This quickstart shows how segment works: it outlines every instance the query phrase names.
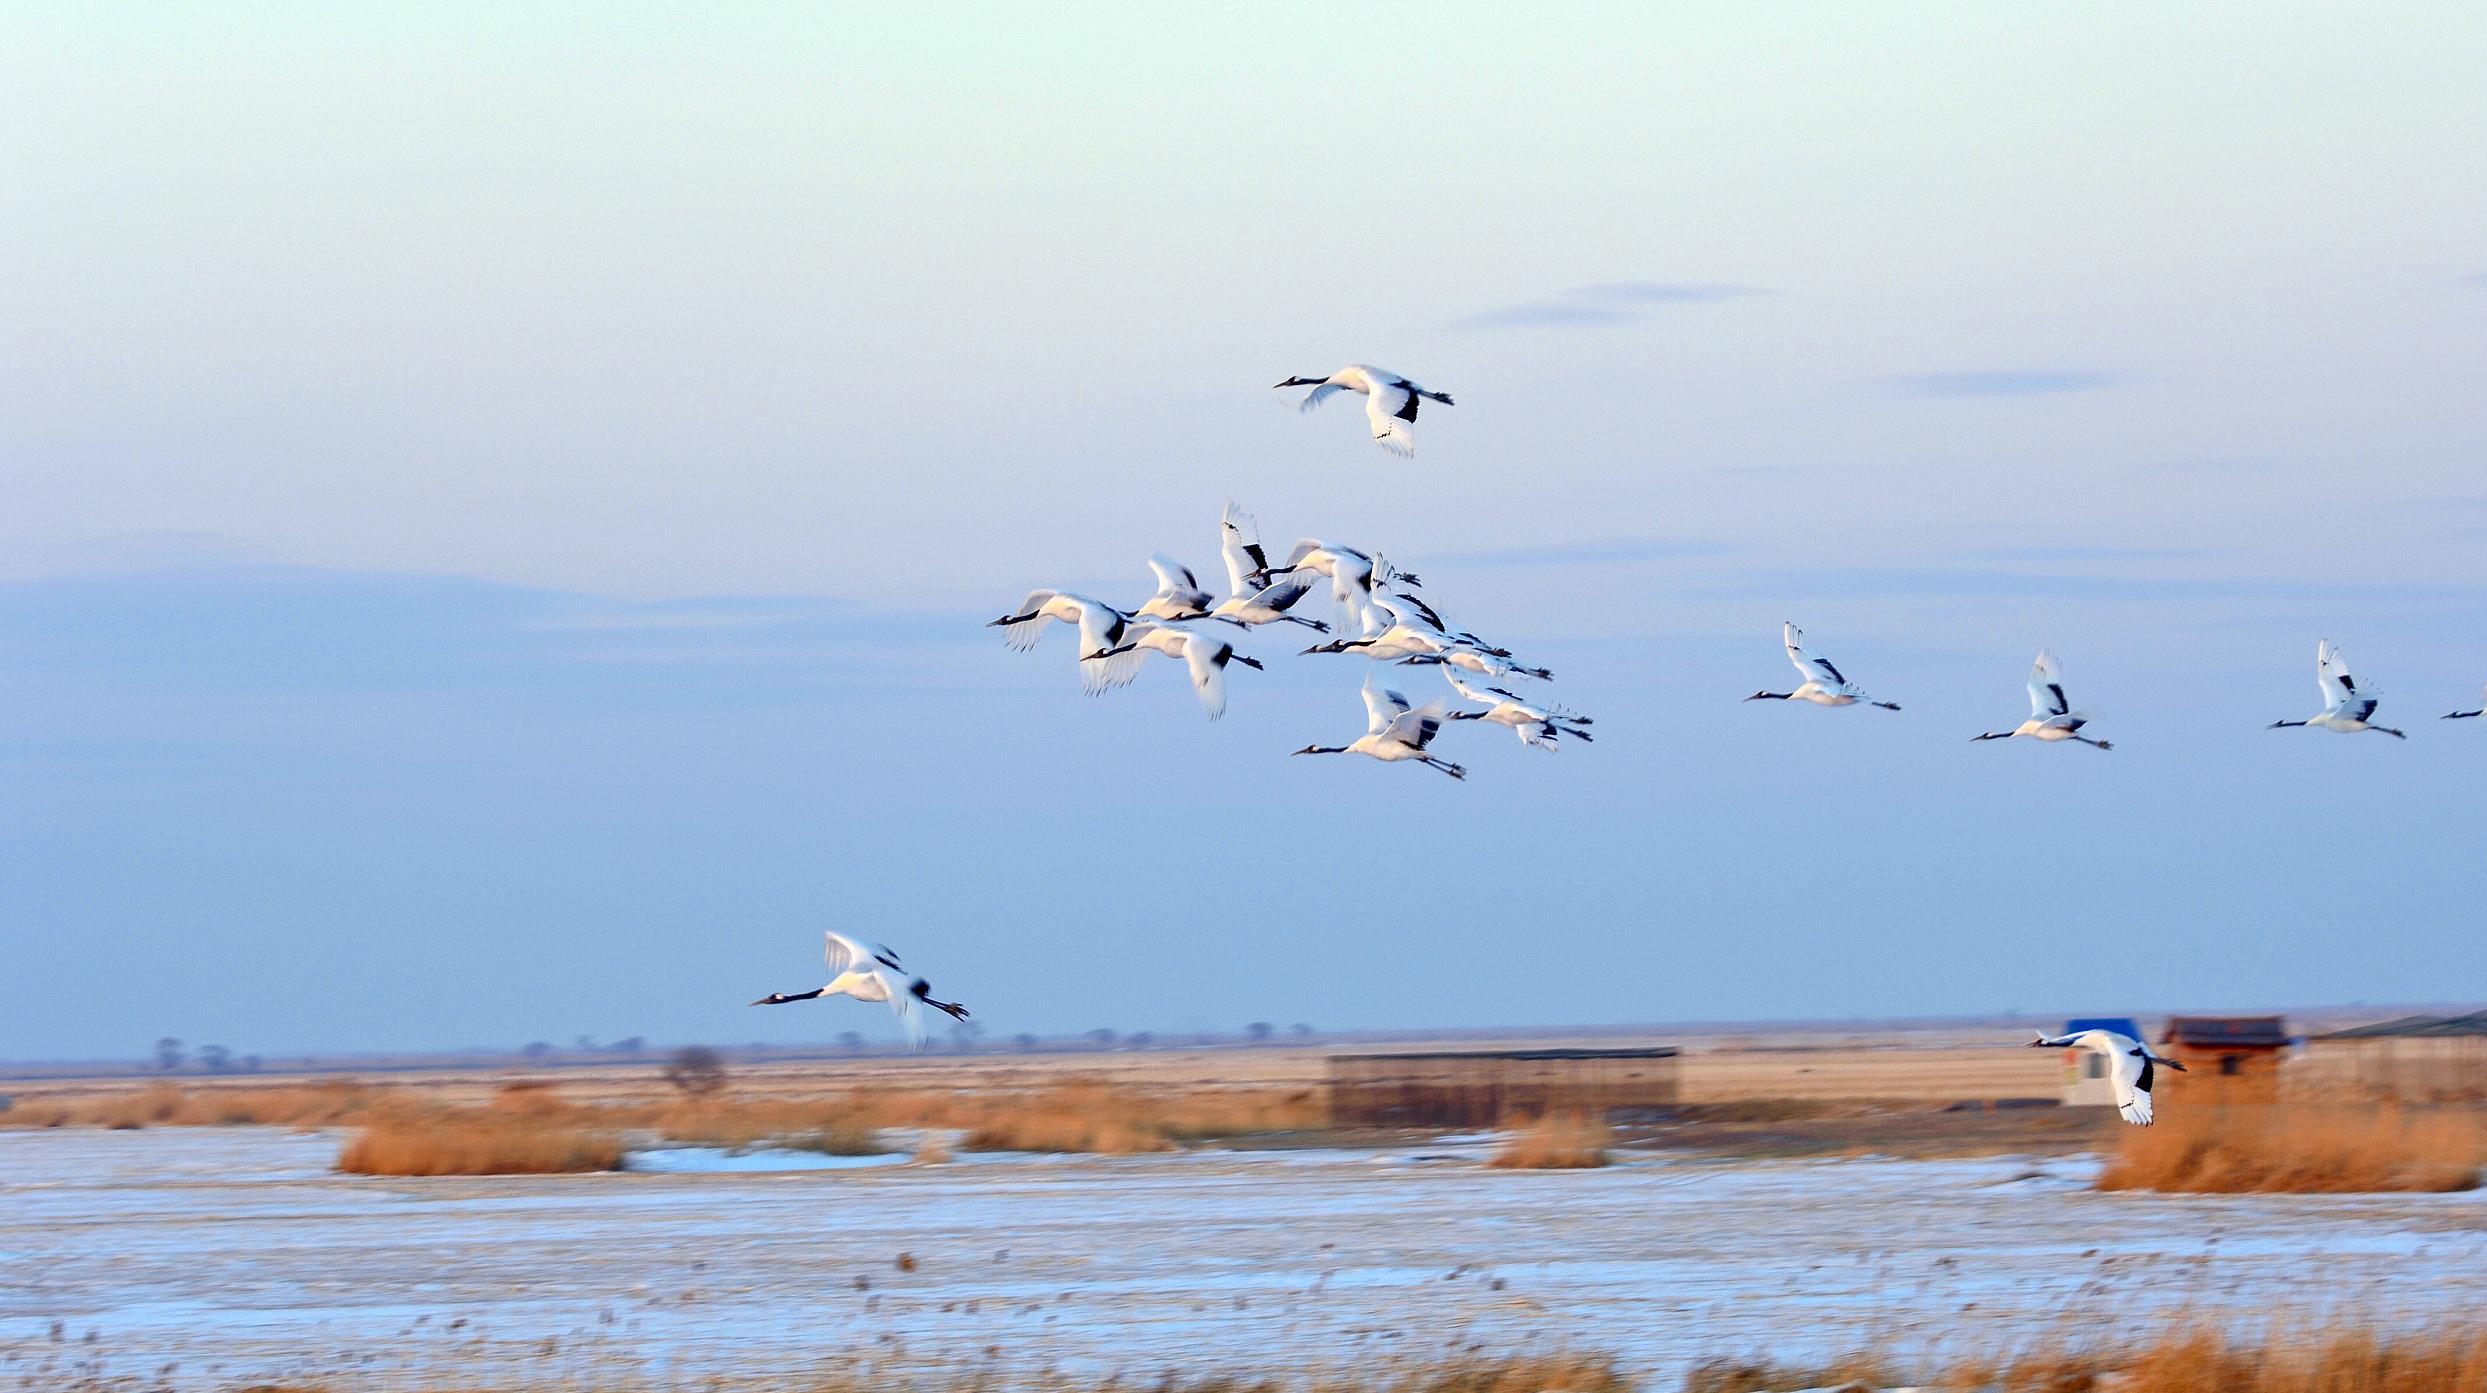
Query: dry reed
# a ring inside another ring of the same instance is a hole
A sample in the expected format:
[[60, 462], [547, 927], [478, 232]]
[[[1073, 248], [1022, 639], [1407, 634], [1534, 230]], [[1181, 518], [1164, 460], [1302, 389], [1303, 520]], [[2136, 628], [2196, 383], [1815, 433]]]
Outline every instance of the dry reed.
[[1326, 1101], [1319, 1089], [1221, 1088], [1162, 1090], [1074, 1078], [1041, 1089], [976, 1092], [866, 1088], [809, 1098], [670, 1095], [637, 1101], [571, 1103], [547, 1083], [507, 1083], [481, 1107], [431, 1103], [411, 1089], [374, 1087], [351, 1081], [302, 1086], [179, 1086], [165, 1080], [82, 1099], [28, 1102], [0, 1115], [0, 1127], [270, 1125], [299, 1127], [374, 1126], [413, 1111], [466, 1121], [523, 1119], [556, 1130], [647, 1135], [683, 1144], [734, 1147], [776, 1143], [854, 1155], [878, 1149], [873, 1134], [889, 1127], [963, 1131], [968, 1149], [1131, 1153], [1161, 1151], [1196, 1142], [1316, 1129], [1328, 1124]]
[[2153, 1127], [2124, 1129], [2115, 1155], [2096, 1183], [2099, 1189], [2200, 1193], [2336, 1193], [2464, 1190], [2478, 1186], [2482, 1161], [2487, 1159], [2487, 1134], [2475, 1109], [2283, 1104], [2167, 1110]]
[[489, 1107], [479, 1109], [407, 1108], [375, 1117], [343, 1148], [335, 1168], [344, 1173], [392, 1176], [463, 1176], [573, 1173], [621, 1170], [625, 1152], [619, 1135], [515, 1108]]
[[1513, 1127], [1486, 1165], [1501, 1169], [1584, 1169], [1602, 1167], [1609, 1163], [1608, 1149], [1614, 1141], [1613, 1129], [1602, 1119], [1575, 1112], [1552, 1112]]

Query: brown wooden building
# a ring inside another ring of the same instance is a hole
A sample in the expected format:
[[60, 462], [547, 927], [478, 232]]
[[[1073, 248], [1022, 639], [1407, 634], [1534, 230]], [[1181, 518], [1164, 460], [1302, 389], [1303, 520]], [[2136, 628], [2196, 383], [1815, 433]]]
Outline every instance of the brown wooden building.
[[1333, 1055], [1328, 1062], [1333, 1120], [1344, 1125], [1491, 1127], [1512, 1119], [1555, 1111], [1575, 1111], [1609, 1117], [1674, 1105], [1680, 1098], [1680, 1060], [1674, 1047], [1627, 1049], [1562, 1049], [1354, 1054]]
[[2404, 1018], [2312, 1037], [2307, 1041], [2304, 1056], [2293, 1063], [2286, 1078], [2291, 1095], [2435, 1102], [2487, 1100], [2487, 1010], [2464, 1015]]
[[2272, 1103], [2278, 1100], [2280, 1072], [2290, 1041], [2283, 1016], [2172, 1016], [2164, 1023], [2159, 1052], [2186, 1065], [2185, 1072], [2161, 1071], [2156, 1088], [2170, 1099], [2181, 1097], [2198, 1104]]

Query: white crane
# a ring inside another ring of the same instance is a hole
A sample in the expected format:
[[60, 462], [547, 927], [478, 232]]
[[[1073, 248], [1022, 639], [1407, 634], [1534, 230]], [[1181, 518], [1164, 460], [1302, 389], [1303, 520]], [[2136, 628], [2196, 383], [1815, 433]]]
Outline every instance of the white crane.
[[1401, 623], [1379, 604], [1368, 604], [1362, 609], [1361, 635], [1352, 639], [1334, 639], [1300, 650], [1304, 654], [1353, 652], [1377, 661], [1392, 660], [1435, 651], [1442, 641], [1441, 635], [1427, 627]]
[[2359, 691], [2341, 652], [2325, 639], [2318, 642], [2317, 664], [2319, 688], [2325, 702], [2325, 709], [2315, 717], [2299, 721], [2276, 721], [2266, 728], [2312, 727], [2342, 733], [2352, 733], [2373, 730], [2406, 740], [2404, 731], [2369, 723], [2379, 703], [2377, 697]]
[[1069, 592], [1041, 589], [1032, 591], [1013, 612], [989, 622], [986, 627], [1002, 627], [1006, 644], [1018, 652], [1032, 649], [1042, 636], [1047, 620], [1074, 625], [1079, 637], [1078, 658], [1083, 689], [1092, 695], [1129, 680], [1129, 672], [1116, 679], [1103, 659], [1106, 651], [1122, 641], [1131, 617], [1103, 602]]
[[1414, 574], [1394, 570], [1379, 555], [1309, 537], [1297, 541], [1284, 566], [1276, 568], [1273, 574], [1309, 571], [1331, 579], [1333, 600], [1339, 612], [1341, 630], [1353, 628], [1359, 623], [1364, 607], [1372, 601], [1378, 580], [1413, 586], [1421, 584]]
[[1295, 755], [1354, 753], [1389, 762], [1415, 760], [1457, 779], [1465, 779], [1465, 768], [1429, 754], [1426, 750], [1447, 720], [1445, 703], [1436, 702], [1415, 709], [1402, 694], [1377, 687], [1369, 673], [1362, 689], [1368, 716], [1367, 733], [1348, 745], [1340, 747], [1307, 746]]
[[1375, 441], [1398, 455], [1413, 456], [1414, 444], [1410, 428], [1417, 417], [1420, 401], [1430, 399], [1447, 406], [1454, 404], [1450, 395], [1428, 390], [1398, 374], [1367, 365], [1353, 364], [1325, 377], [1293, 376], [1275, 385], [1279, 389], [1306, 385], [1314, 389], [1302, 399], [1299, 410], [1309, 411], [1340, 390], [1361, 393], [1367, 397], [1366, 410]]
[[1123, 643], [1106, 654], [1109, 665], [1121, 663], [1128, 656], [1135, 664], [1146, 652], [1155, 652], [1186, 662], [1196, 694], [1212, 721], [1224, 715], [1227, 704], [1224, 670], [1231, 661], [1259, 670], [1264, 666], [1257, 659], [1238, 654], [1227, 640], [1212, 635], [1149, 622], [1133, 623]]
[[1744, 700], [1772, 700], [1803, 701], [1825, 706], [1840, 707], [1864, 702], [1875, 707], [1896, 711], [1902, 709], [1895, 703], [1869, 699], [1863, 691], [1850, 682], [1828, 658], [1806, 653], [1802, 645], [1802, 633], [1790, 622], [1783, 622], [1783, 642], [1788, 656], [1804, 679], [1795, 689], [1784, 693], [1759, 691]]
[[2458, 710], [2448, 713], [2441, 719], [2456, 719], [2479, 718], [2487, 715], [2487, 696], [2483, 696], [2483, 704], [2482, 709], [2463, 711]]
[[1287, 621], [1328, 633], [1327, 623], [1287, 613], [1313, 589], [1314, 579], [1302, 573], [1280, 574], [1270, 569], [1252, 520], [1229, 502], [1221, 520], [1221, 552], [1229, 575], [1229, 595], [1210, 610], [1208, 616], [1245, 628]]
[[1372, 601], [1398, 621], [1422, 628], [1446, 640], [1495, 657], [1510, 658], [1511, 650], [1490, 643], [1471, 632], [1452, 628], [1438, 611], [1421, 598], [1388, 588], [1376, 588]]
[[1440, 665], [1459, 668], [1497, 679], [1520, 676], [1549, 680], [1554, 676], [1549, 668], [1527, 666], [1460, 643], [1450, 643], [1399, 660], [1406, 665]]
[[2121, 1033], [2095, 1028], [2059, 1037], [2048, 1037], [2041, 1031], [2029, 1046], [2033, 1048], [2081, 1048], [2095, 1051], [2108, 1059], [2115, 1100], [2125, 1122], [2146, 1127], [2153, 1122], [2152, 1091], [2155, 1079], [2155, 1066], [2162, 1065], [2186, 1073], [2183, 1063], [2157, 1055], [2140, 1042]]
[[1449, 684], [1464, 697], [1491, 708], [1484, 711], [1453, 710], [1447, 714], [1450, 720], [1477, 720], [1510, 726], [1523, 744], [1549, 751], [1556, 750], [1558, 737], [1566, 736], [1586, 743], [1593, 740], [1591, 733], [1585, 727], [1593, 723], [1591, 719], [1550, 703], [1531, 703], [1503, 688], [1471, 683], [1454, 668], [1446, 667], [1442, 671]]
[[749, 1004], [774, 1005], [824, 997], [849, 996], [864, 1002], [888, 1002], [914, 1045], [921, 1047], [927, 1034], [921, 1007], [936, 1008], [956, 1020], [965, 1020], [971, 1013], [961, 1004], [933, 999], [927, 980], [908, 971], [892, 949], [826, 930], [825, 958], [832, 978], [825, 986], [804, 993], [773, 993]]
[[1973, 742], [2024, 737], [2050, 742], [2072, 740], [2106, 750], [2113, 748], [2109, 741], [2091, 739], [2077, 734], [2089, 723], [2088, 715], [2070, 709], [2058, 667], [2050, 652], [2043, 650], [2037, 656], [2028, 685], [2032, 706], [2032, 717], [2011, 731], [1986, 733], [1973, 737]]
[[1133, 618], [1173, 622], [1205, 617], [1217, 599], [1200, 586], [1193, 571], [1161, 553], [1151, 557], [1148, 563], [1160, 584], [1151, 598], [1132, 613]]

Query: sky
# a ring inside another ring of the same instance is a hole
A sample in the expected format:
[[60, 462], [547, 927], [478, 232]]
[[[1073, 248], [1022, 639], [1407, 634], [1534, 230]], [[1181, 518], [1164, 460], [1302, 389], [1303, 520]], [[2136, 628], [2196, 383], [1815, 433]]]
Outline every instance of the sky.
[[[2472, 7], [1845, 6], [1307, 7], [88, 6], [37, 2], [0, 12], [0, 1014], [0, 1058], [129, 1057], [163, 1034], [274, 1055], [643, 1036], [662, 1042], [896, 1038], [880, 1008], [743, 1005], [818, 982], [821, 928], [887, 939], [994, 1033], [1235, 1029], [1254, 1019], [1371, 1028], [2466, 1000], [2487, 977], [2478, 830], [2487, 723], [2440, 723], [2487, 680], [2487, 17]], [[1596, 717], [1597, 744], [1545, 756], [1481, 726], [1445, 737], [1471, 778], [1284, 752], [1359, 734], [1361, 662], [1256, 633], [1226, 721], [1207, 724], [1170, 667], [1097, 701], [1079, 695], [1064, 634], [1016, 655], [980, 625], [1041, 584], [1137, 603], [1157, 549], [1214, 572], [1217, 513], [1236, 498], [1277, 546], [1311, 535], [1388, 551], [1456, 619], [1555, 669], [1549, 695]], [[1270, 382], [1378, 362], [1457, 398], [1423, 414], [1413, 462], [1372, 447], [1353, 400], [1301, 417]], [[2313, 647], [2331, 637], [2410, 740], [2262, 729], [2316, 711]], [[2117, 751], [1967, 741], [2018, 721], [2041, 644]], [[1783, 618], [1901, 713], [1738, 702], [1787, 683]]]

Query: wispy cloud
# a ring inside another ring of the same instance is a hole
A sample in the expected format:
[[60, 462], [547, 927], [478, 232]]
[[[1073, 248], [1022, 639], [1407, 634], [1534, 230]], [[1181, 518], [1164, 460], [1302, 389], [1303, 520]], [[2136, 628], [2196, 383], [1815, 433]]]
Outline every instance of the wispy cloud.
[[1650, 310], [1662, 307], [1713, 303], [1776, 294], [1768, 289], [1730, 284], [1650, 282], [1612, 282], [1575, 287], [1545, 299], [1523, 302], [1480, 312], [1456, 321], [1452, 327], [1478, 329], [1607, 327], [1644, 321]]
[[2481, 271], [2457, 278], [2455, 283], [2472, 289], [2487, 290], [2487, 271]]
[[2054, 564], [2100, 564], [2200, 560], [2231, 554], [2226, 548], [2164, 548], [2077, 544], [2073, 545], [2033, 545], [1965, 549], [1954, 554], [1963, 560], [2041, 565]]
[[[884, 610], [826, 597], [728, 596], [641, 602], [456, 577], [279, 565], [210, 563], [0, 582], [0, 648], [13, 652], [20, 676], [59, 683], [102, 682], [114, 691], [315, 696], [496, 691], [549, 696], [582, 709], [778, 700], [831, 683], [882, 680], [893, 666], [920, 665], [937, 650], [971, 644], [978, 630], [965, 614]], [[640, 674], [617, 682], [617, 667]]]
[[1619, 538], [1490, 549], [1444, 555], [1438, 558], [1441, 564], [1472, 567], [1559, 566], [1627, 563], [1736, 555], [1748, 549], [1727, 544], [1677, 539], [1643, 537]]
[[1891, 379], [1895, 386], [1912, 395], [1946, 398], [1982, 398], [2060, 394], [2097, 390], [2117, 384], [2112, 375], [2088, 371], [2046, 370], [1996, 370], [1930, 373], [1903, 375]]

